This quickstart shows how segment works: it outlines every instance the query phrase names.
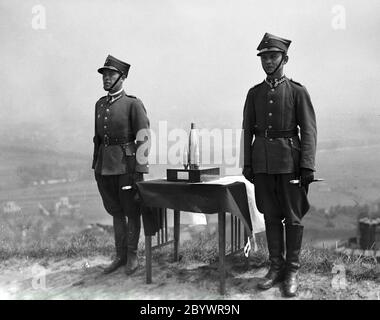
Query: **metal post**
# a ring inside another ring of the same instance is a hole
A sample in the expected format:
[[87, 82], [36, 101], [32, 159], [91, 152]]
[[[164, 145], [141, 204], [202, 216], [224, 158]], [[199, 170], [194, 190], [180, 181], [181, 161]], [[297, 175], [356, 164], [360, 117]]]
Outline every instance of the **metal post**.
[[166, 208], [162, 209], [164, 210], [164, 218], [165, 234], [165, 242], [169, 241], [168, 240], [168, 231], [167, 216], [167, 210]]
[[230, 214], [230, 220], [231, 224], [230, 222], [231, 236], [231, 241], [230, 248], [231, 246], [230, 253], [233, 253], [234, 249], [234, 229], [233, 216], [234, 215]]
[[[164, 237], [165, 235], [165, 225], [163, 220], [162, 227], [161, 229], [160, 227], [161, 233], [161, 242], [162, 244], [165, 243]], [[164, 211], [164, 209], [161, 209], [160, 214], [160, 220], [161, 218], [164, 219], [163, 215]]]
[[219, 233], [218, 231], [219, 237], [219, 263], [220, 283], [220, 294], [223, 295], [225, 294], [225, 232], [225, 221], [226, 215], [225, 217], [225, 212], [222, 212], [218, 213], [218, 227]]
[[174, 261], [178, 261], [179, 259], [179, 250], [180, 231], [180, 211], [176, 210], [174, 210]]
[[237, 247], [237, 238], [238, 234], [237, 227], [237, 218], [238, 217], [234, 216], [234, 250], [235, 252], [238, 248]]
[[145, 247], [146, 265], [146, 283], [148, 284], [152, 283], [152, 236], [145, 236]]

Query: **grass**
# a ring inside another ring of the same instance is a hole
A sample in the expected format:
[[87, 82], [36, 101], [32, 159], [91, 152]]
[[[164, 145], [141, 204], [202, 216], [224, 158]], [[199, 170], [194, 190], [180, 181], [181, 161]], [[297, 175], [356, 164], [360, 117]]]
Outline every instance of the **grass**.
[[[362, 256], [358, 257], [349, 256], [342, 253], [338, 253], [330, 249], [324, 249], [314, 248], [308, 245], [302, 247], [300, 258], [301, 265], [300, 272], [305, 274], [311, 273], [329, 276], [333, 274], [334, 267], [343, 266], [346, 272], [346, 276], [348, 280], [355, 281], [371, 280], [380, 281], [380, 265], [376, 259]], [[184, 264], [190, 262], [215, 263], [218, 259], [218, 242], [216, 234], [209, 234], [205, 232], [201, 232], [198, 238], [190, 241], [185, 241], [180, 248], [180, 262]], [[269, 267], [268, 252], [265, 240], [257, 238], [258, 250], [250, 254], [250, 265], [261, 267]], [[164, 247], [154, 251], [154, 258], [159, 259], [164, 257], [169, 257], [172, 253], [172, 247]], [[244, 260], [243, 254], [237, 254], [237, 259]]]
[[[0, 263], [11, 258], [59, 259], [89, 257], [98, 255], [109, 256], [114, 255], [115, 251], [113, 234], [97, 230], [83, 230], [73, 234], [67, 234], [58, 236], [51, 234], [51, 229], [46, 229], [45, 236], [42, 234], [30, 233], [30, 238], [24, 239], [18, 235], [5, 237], [6, 232], [2, 233], [3, 236], [0, 240]], [[327, 249], [318, 249], [304, 244], [301, 253], [301, 273], [316, 273], [331, 276], [334, 266], [344, 266], [347, 278], [354, 281], [371, 280], [379, 280], [380, 270], [379, 264], [376, 259], [362, 256], [356, 258]], [[180, 251], [180, 263], [197, 262], [209, 264], [218, 261], [218, 238], [214, 232], [198, 232], [192, 239], [181, 244]], [[257, 237], [258, 250], [250, 254], [250, 264], [259, 267], [269, 265], [266, 243], [265, 238]], [[153, 251], [153, 261], [161, 261], [169, 259], [173, 251], [170, 245]], [[139, 256], [143, 258], [144, 254], [144, 238], [142, 233], [139, 245]], [[237, 254], [238, 259], [245, 260], [243, 254]], [[52, 222], [50, 227], [55, 228], [57, 222]], [[42, 224], [38, 220], [38, 225]], [[227, 253], [229, 249], [227, 244]]]
[[15, 257], [45, 258], [50, 257], [75, 257], [79, 255], [88, 256], [92, 255], [109, 253], [114, 251], [113, 236], [104, 232], [90, 232], [85, 229], [85, 224], [82, 218], [74, 215], [65, 217], [53, 216], [46, 216], [42, 215], [37, 212], [23, 212], [16, 215], [2, 215], [0, 218], [0, 262]]
[[40, 259], [51, 258], [61, 259], [76, 257], [86, 257], [100, 255], [109, 255], [115, 251], [113, 239], [109, 234], [99, 235], [94, 235], [86, 233], [80, 233], [82, 234], [73, 235], [65, 239], [47, 239], [31, 242], [25, 245], [20, 245], [9, 243], [2, 241], [0, 245], [0, 262], [13, 258], [20, 258], [24, 257]]
[[189, 261], [199, 261], [205, 263], [212, 263], [216, 261], [218, 257], [218, 237], [214, 234], [210, 234], [202, 231], [197, 239], [185, 241], [181, 247], [181, 261], [185, 263]]

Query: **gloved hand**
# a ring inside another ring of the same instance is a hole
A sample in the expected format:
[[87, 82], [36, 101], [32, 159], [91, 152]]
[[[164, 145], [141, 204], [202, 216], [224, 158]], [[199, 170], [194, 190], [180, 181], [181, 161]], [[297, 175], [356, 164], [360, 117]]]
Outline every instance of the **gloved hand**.
[[143, 181], [143, 174], [139, 172], [135, 172], [134, 174], [133, 172], [133, 177], [132, 188], [134, 193], [135, 191], [134, 200], [140, 203], [141, 199], [136, 183], [142, 181]]
[[134, 174], [133, 172], [133, 183], [135, 184], [137, 182], [143, 181], [143, 173], [139, 172], [135, 172]]
[[251, 167], [250, 166], [246, 166], [245, 168], [244, 166], [242, 173], [245, 178], [249, 181], [253, 183], [254, 177], [253, 171]]
[[305, 168], [301, 168], [300, 171], [300, 184], [303, 186], [308, 186], [314, 179], [314, 174], [313, 170]]

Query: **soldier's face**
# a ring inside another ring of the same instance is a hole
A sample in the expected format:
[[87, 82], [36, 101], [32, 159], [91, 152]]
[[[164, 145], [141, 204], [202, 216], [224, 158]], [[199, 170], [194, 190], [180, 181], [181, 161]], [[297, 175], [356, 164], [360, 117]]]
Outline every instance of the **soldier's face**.
[[270, 74], [271, 73], [274, 71], [281, 62], [282, 57], [282, 53], [278, 52], [266, 52], [268, 53], [264, 53], [260, 56], [261, 60], [262, 66], [265, 72]]
[[[118, 72], [111, 70], [104, 70], [103, 73], [103, 84], [104, 90], [108, 91], [117, 80], [118, 79], [120, 74]], [[117, 89], [122, 84], [122, 80], [121, 77], [119, 81], [121, 83], [114, 86], [114, 89]]]

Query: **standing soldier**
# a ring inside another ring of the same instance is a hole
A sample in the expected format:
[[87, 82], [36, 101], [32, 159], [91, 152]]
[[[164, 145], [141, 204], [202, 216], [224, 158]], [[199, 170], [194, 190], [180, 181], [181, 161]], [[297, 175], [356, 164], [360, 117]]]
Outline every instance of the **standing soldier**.
[[144, 105], [138, 98], [126, 94], [123, 89], [123, 83], [127, 76], [130, 65], [109, 55], [104, 64], [98, 71], [103, 77], [103, 88], [109, 95], [100, 98], [95, 107], [95, 129], [93, 162], [92, 167], [95, 171], [95, 178], [105, 209], [113, 218], [116, 253], [116, 257], [110, 265], [103, 270], [105, 274], [111, 273], [126, 264], [125, 271], [127, 275], [131, 274], [138, 268], [137, 249], [141, 226], [140, 209], [136, 187], [136, 182], [143, 180], [143, 174], [148, 172], [148, 165], [147, 161], [149, 149], [149, 120]]
[[[265, 80], [248, 91], [244, 108], [243, 119], [244, 141], [244, 162], [243, 175], [255, 185], [255, 195], [258, 208], [264, 215], [270, 264], [270, 268], [264, 279], [259, 283], [258, 287], [263, 290], [271, 288], [275, 283], [283, 281], [284, 295], [289, 296], [295, 296], [297, 292], [298, 282], [299, 257], [303, 233], [303, 227], [301, 220], [310, 208], [307, 197], [308, 186], [314, 179], [317, 131], [315, 114], [308, 92], [304, 86], [286, 77], [283, 72], [284, 66], [288, 61], [287, 51], [291, 41], [266, 33], [258, 47], [261, 64], [267, 76]], [[300, 185], [293, 185], [288, 182], [293, 179], [300, 179]]]

